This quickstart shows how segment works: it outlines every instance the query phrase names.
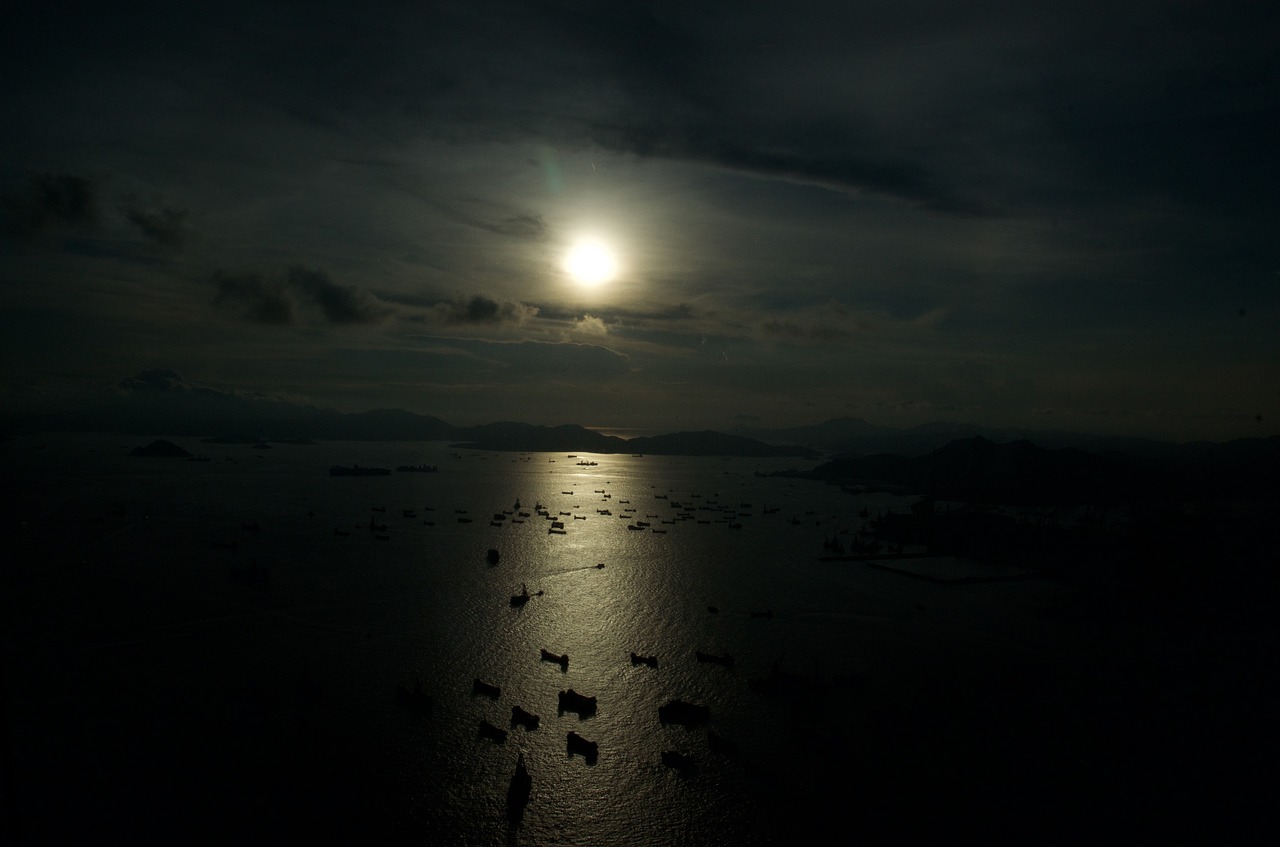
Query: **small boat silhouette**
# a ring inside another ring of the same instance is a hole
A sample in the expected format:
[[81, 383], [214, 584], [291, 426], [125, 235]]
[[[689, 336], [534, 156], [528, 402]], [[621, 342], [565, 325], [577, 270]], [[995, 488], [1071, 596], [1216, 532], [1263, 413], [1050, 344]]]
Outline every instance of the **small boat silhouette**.
[[560, 691], [558, 697], [560, 711], [575, 711], [582, 717], [596, 712], [597, 701], [595, 696], [589, 697], [578, 693], [571, 688], [566, 691]]
[[594, 764], [598, 756], [598, 746], [597, 742], [587, 740], [574, 731], [568, 731], [567, 736], [567, 753], [570, 757], [575, 754], [582, 755], [588, 764]]
[[541, 660], [560, 665], [562, 669], [567, 669], [569, 662], [569, 658], [568, 654], [559, 655], [544, 649], [541, 650]]
[[484, 719], [480, 719], [478, 734], [481, 737], [486, 737], [500, 744], [505, 743], [508, 732], [492, 724]]
[[518, 705], [512, 705], [511, 726], [522, 725], [528, 730], [535, 730], [539, 727], [540, 719], [538, 715], [530, 713]]
[[490, 697], [492, 699], [497, 699], [500, 695], [501, 690], [500, 687], [487, 683], [477, 678], [473, 679], [473, 693]]

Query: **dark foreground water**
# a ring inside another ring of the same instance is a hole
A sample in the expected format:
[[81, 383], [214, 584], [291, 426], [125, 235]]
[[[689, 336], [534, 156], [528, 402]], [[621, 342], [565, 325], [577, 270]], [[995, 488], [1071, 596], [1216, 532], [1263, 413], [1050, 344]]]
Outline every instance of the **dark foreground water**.
[[[849, 541], [870, 514], [909, 508], [909, 498], [848, 494], [819, 483], [755, 475], [796, 461], [465, 452], [437, 443], [216, 446], [175, 439], [210, 462], [131, 458], [126, 451], [147, 439], [54, 436], [17, 439], [3, 446], [10, 487], [6, 692], [6, 824], [18, 843], [372, 841], [437, 844], [692, 845], [783, 844], [832, 832], [839, 841], [1070, 842], [1100, 834], [1140, 840], [1159, 834], [1217, 832], [1240, 801], [1209, 790], [1204, 768], [1226, 735], [1199, 730], [1228, 720], [1186, 668], [1192, 662], [1137, 625], [1121, 630], [1074, 616], [1071, 590], [1049, 579], [965, 584], [924, 581], [850, 561], [822, 561], [824, 539]], [[709, 722], [695, 728], [659, 722], [658, 707], [676, 697], [709, 708]], [[331, 478], [331, 464], [438, 465], [438, 472]], [[505, 793], [521, 753], [532, 777], [531, 798], [519, 819], [510, 818]], [[598, 699], [594, 714], [559, 711], [557, 693], [570, 688]], [[944, 573], [993, 573], [968, 562], [903, 563]], [[570, 730], [598, 745], [594, 760], [567, 751]], [[416, 710], [396, 696], [419, 682], [430, 703]], [[513, 705], [540, 716], [536, 730], [511, 724]], [[732, 655], [732, 667], [696, 660], [696, 652]], [[669, 750], [691, 757], [686, 771], [663, 764]], [[496, 699], [473, 691], [475, 678], [501, 688]], [[481, 720], [508, 732], [502, 742], [479, 732]], [[567, 668], [541, 658], [541, 650], [570, 656]], [[631, 653], [657, 656], [657, 668], [631, 662]], [[534, 596], [520, 607], [509, 600], [525, 586]]]

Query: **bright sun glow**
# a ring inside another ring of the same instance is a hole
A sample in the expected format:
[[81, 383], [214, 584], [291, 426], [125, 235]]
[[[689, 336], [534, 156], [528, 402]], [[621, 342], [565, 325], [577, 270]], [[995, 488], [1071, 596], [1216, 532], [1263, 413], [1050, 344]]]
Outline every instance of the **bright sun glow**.
[[617, 260], [608, 246], [598, 241], [584, 240], [575, 244], [566, 255], [564, 262], [564, 268], [573, 279], [581, 285], [592, 287], [605, 283], [612, 279], [617, 271]]

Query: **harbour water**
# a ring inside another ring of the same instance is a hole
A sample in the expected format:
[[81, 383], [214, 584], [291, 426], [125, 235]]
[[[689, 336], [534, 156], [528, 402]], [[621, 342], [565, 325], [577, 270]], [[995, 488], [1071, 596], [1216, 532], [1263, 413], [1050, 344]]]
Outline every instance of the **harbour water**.
[[[82, 435], [16, 438], [3, 446], [14, 502], [9, 532], [20, 555], [8, 573], [12, 607], [6, 649], [13, 827], [25, 843], [65, 843], [97, 835], [135, 842], [277, 843], [302, 836], [329, 843], [371, 839], [435, 844], [730, 845], [783, 843], [836, 826], [852, 838], [951, 830], [994, 836], [1067, 806], [1101, 816], [1111, 802], [1107, 777], [1069, 755], [1098, 701], [1079, 684], [1097, 672], [1089, 637], [1054, 617], [1069, 591], [1046, 579], [965, 584], [918, 580], [856, 561], [823, 561], [827, 539], [850, 540], [871, 514], [907, 510], [913, 497], [849, 493], [822, 483], [757, 473], [813, 465], [803, 460], [472, 452], [441, 443], [211, 444], [172, 438], [207, 461], [131, 457], [127, 451], [148, 439]], [[706, 727], [661, 723], [657, 709], [675, 698], [708, 707]], [[506, 790], [521, 753], [532, 778], [530, 800], [517, 820], [508, 815]], [[435, 465], [438, 471], [338, 477], [331, 465]], [[560, 711], [557, 692], [570, 689], [597, 698], [594, 714]], [[599, 745], [594, 762], [566, 750], [570, 730]], [[395, 694], [418, 683], [431, 700], [424, 710], [409, 709]], [[511, 723], [513, 705], [540, 716], [536, 730]], [[665, 750], [692, 757], [689, 771], [664, 765]], [[501, 743], [478, 732], [482, 720], [508, 732]], [[698, 652], [733, 656], [732, 666], [697, 660]], [[501, 688], [496, 699], [473, 691], [477, 679]], [[543, 649], [570, 657], [566, 667], [540, 658]], [[631, 662], [631, 653], [657, 656], [657, 667]], [[533, 596], [520, 606], [510, 601], [524, 586]]]

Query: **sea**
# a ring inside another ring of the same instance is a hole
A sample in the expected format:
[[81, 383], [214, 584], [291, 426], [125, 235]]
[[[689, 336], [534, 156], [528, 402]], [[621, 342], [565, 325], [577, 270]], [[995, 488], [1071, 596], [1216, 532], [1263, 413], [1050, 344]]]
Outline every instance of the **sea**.
[[[1063, 616], [1072, 587], [1026, 571], [905, 550], [879, 560], [842, 556], [881, 514], [908, 512], [918, 496], [850, 489], [776, 472], [811, 469], [819, 460], [477, 451], [442, 442], [213, 443], [173, 436], [195, 459], [130, 456], [151, 439], [101, 433], [14, 436], [1, 446], [8, 487], [5, 669], [7, 825], [15, 843], [402, 843], [456, 845], [767, 845], [817, 841], [1020, 840], [1054, 819], [1057, 834], [1138, 803], [1130, 791], [1121, 803], [1090, 733], [1107, 729], [1104, 688], [1094, 636]], [[659, 708], [675, 699], [706, 707], [705, 724], [661, 722]], [[521, 758], [532, 780], [527, 804], [513, 810], [507, 791]], [[560, 691], [595, 697], [594, 712], [561, 709]], [[386, 475], [330, 475], [333, 465], [388, 468]], [[514, 706], [540, 716], [536, 729], [512, 722]], [[570, 748], [570, 732], [596, 745], [593, 757]]]

